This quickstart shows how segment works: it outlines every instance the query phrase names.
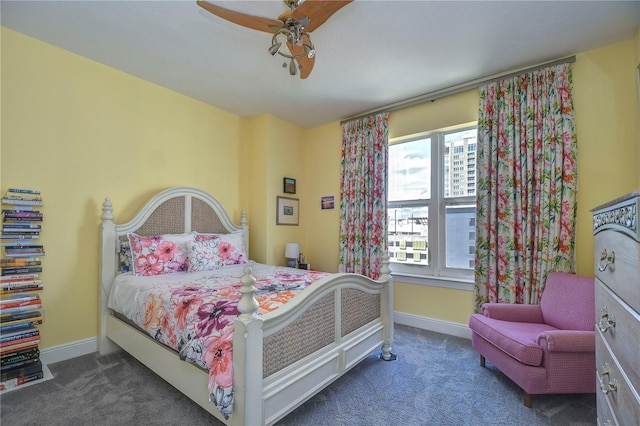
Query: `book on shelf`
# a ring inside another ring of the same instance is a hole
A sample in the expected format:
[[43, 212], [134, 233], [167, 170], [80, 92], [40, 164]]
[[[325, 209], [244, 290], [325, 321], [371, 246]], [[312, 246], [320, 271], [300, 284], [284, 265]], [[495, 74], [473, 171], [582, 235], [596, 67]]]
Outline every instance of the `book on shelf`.
[[35, 190], [31, 190], [16, 188], [9, 188], [5, 194], [2, 198], [2, 201], [5, 202], [5, 200], [30, 201], [42, 201], [42, 197], [40, 191]]
[[22, 330], [20, 330], [4, 333], [0, 336], [0, 343], [9, 342], [28, 337], [37, 336], [41, 335], [38, 328], [33, 327]]
[[30, 273], [28, 274], [20, 274], [9, 276], [0, 276], [0, 284], [5, 283], [11, 282], [28, 281], [37, 280], [40, 274], [36, 273]]
[[23, 223], [6, 223], [6, 222], [2, 224], [3, 231], [4, 230], [32, 230], [34, 229], [41, 230], [41, 225], [39, 224]]
[[24, 247], [41, 246], [40, 242], [36, 241], [24, 240], [26, 241], [14, 241], [8, 242], [10, 241], [0, 243], [0, 246], [5, 247]]
[[26, 342], [24, 343], [19, 343], [12, 345], [8, 345], [0, 348], [0, 356], [4, 356], [4, 355], [22, 351], [29, 350], [34, 348], [38, 348], [39, 342]]
[[[4, 280], [0, 281], [0, 289], [27, 288], [33, 286], [42, 286], [42, 280], [36, 279], [19, 279], [14, 281], [12, 280]], [[9, 276], [9, 278], [17, 275]], [[30, 291], [28, 290], [22, 290], [25, 291]], [[3, 277], [6, 278], [8, 277]]]
[[2, 262], [0, 264], [0, 268], [16, 267], [35, 266], [41, 266], [41, 261], [38, 259], [33, 259], [16, 257], [9, 259], [2, 259]]
[[42, 197], [40, 195], [34, 194], [26, 194], [10, 193], [6, 193], [2, 199], [5, 200], [29, 201], [42, 201]]
[[35, 336], [31, 336], [9, 341], [4, 342], [0, 342], [0, 348], [13, 349], [22, 347], [27, 346], [31, 346], [31, 344], [39, 344], [40, 340], [40, 336], [39, 335]]
[[40, 349], [36, 346], [31, 348], [16, 350], [8, 350], [1, 354], [0, 355], [0, 366], [9, 365], [13, 364], [27, 360], [39, 358], [40, 354]]
[[11, 275], [22, 274], [37, 272], [42, 272], [42, 266], [27, 266], [25, 267], [17, 267], [3, 268], [0, 270], [0, 274], [3, 276]]
[[33, 310], [30, 311], [11, 313], [0, 315], [0, 333], [3, 333], [20, 329], [25, 329], [42, 323], [43, 319], [43, 310]]
[[9, 324], [0, 323], [0, 333], [3, 333], [7, 331], [16, 330], [36, 326], [42, 324], [44, 318], [40, 317], [39, 318], [35, 318], [21, 321], [17, 321], [13, 323]]
[[25, 367], [35, 363], [38, 361], [38, 358], [30, 358], [32, 359], [27, 359], [4, 365], [0, 365], [0, 373], [3, 372], [7, 371], [10, 369], [14, 368]]
[[43, 218], [43, 213], [39, 211], [34, 210], [16, 209], [2, 209], [3, 222], [11, 222], [18, 221], [16, 222], [24, 221], [28, 221], [41, 222]]
[[46, 255], [43, 249], [36, 248], [34, 249], [12, 249], [5, 252], [5, 257], [8, 258], [22, 259], [34, 257], [40, 257]]
[[0, 381], [4, 382], [8, 380], [14, 379], [19, 377], [23, 377], [32, 375], [42, 371], [42, 362], [38, 359], [37, 361], [32, 363], [25, 366], [21, 366], [10, 368], [3, 370], [0, 374]]
[[12, 388], [32, 382], [44, 378], [44, 371], [40, 370], [42, 371], [27, 376], [23, 376], [8, 380], [9, 381], [0, 382], [0, 390], [4, 390]]
[[3, 286], [5, 285], [0, 286], [0, 295], [7, 295], [29, 291], [39, 291], [43, 290], [43, 286], [41, 282], [37, 283], [31, 283], [24, 286], [16, 287], [9, 287]]
[[9, 240], [23, 240], [38, 239], [39, 237], [39, 233], [24, 234], [12, 233], [7, 234], [3, 233], [1, 234], [0, 235], [0, 239]]
[[23, 312], [31, 310], [43, 308], [40, 300], [36, 300], [38, 301], [34, 301], [20, 305], [22, 306], [2, 307], [0, 310], [0, 315], [14, 313]]
[[23, 206], [43, 206], [44, 204], [42, 200], [32, 199], [19, 199], [3, 197], [0, 201], [4, 204], [7, 204]]
[[44, 246], [36, 242], [23, 242], [15, 243], [8, 244], [3, 244], [6, 253], [18, 253], [16, 252], [25, 253], [36, 253], [44, 251]]
[[24, 216], [4, 215], [3, 218], [3, 222], [6, 223], [15, 223], [36, 222], [42, 222], [42, 216], [38, 217], [34, 216], [30, 216], [28, 217]]
[[38, 195], [42, 193], [38, 190], [33, 189], [17, 188], [10, 188], [6, 191], [9, 193], [29, 194], [36, 194]]
[[14, 295], [0, 299], [0, 307], [7, 306], [16, 306], [20, 303], [28, 301], [36, 300], [40, 298], [38, 294], [24, 293], [26, 294], [22, 294]]

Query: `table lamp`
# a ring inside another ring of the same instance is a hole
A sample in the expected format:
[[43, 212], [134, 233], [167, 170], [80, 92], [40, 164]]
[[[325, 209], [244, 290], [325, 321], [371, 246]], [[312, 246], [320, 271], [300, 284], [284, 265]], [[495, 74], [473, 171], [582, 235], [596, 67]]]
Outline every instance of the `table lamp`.
[[297, 268], [297, 261], [299, 256], [300, 250], [299, 243], [286, 243], [285, 250], [285, 256], [288, 260], [287, 267]]

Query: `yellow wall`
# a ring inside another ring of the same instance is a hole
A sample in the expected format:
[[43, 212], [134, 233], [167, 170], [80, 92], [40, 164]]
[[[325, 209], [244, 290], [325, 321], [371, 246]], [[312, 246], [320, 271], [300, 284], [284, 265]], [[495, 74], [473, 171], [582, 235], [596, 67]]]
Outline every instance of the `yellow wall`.
[[180, 185], [195, 186], [216, 194], [238, 222], [240, 218], [239, 157], [241, 128], [244, 121], [237, 116], [7, 29], [2, 27], [2, 67], [1, 192], [5, 192], [9, 186], [41, 189], [45, 201], [42, 240], [46, 253], [43, 262], [45, 321], [42, 327], [42, 348], [96, 336], [98, 320], [98, 272], [99, 218], [104, 197], [110, 196], [117, 222], [129, 220], [151, 195], [168, 187]]
[[578, 55], [573, 65], [574, 103], [578, 141], [578, 208], [576, 242], [576, 254], [577, 272], [582, 275], [593, 275], [594, 265], [591, 209], [640, 187], [640, 133], [638, 121], [639, 111], [635, 53], [637, 49], [637, 41], [632, 39], [625, 42], [586, 52]]
[[[340, 181], [340, 167], [342, 130], [340, 124], [337, 122], [306, 131], [304, 135], [304, 190], [304, 203], [301, 207], [306, 227], [304, 239], [301, 243], [301, 249], [305, 254], [306, 259], [314, 269], [334, 272], [338, 272], [339, 222]], [[321, 200], [322, 196], [334, 196], [334, 209], [321, 210]]]
[[[216, 195], [238, 223], [242, 207], [247, 209], [251, 232], [251, 258], [284, 265], [284, 243], [297, 240], [314, 268], [337, 271], [341, 128], [338, 122], [307, 130], [268, 115], [248, 119], [237, 116], [2, 27], [1, 34], [1, 98], [0, 192], [12, 186], [37, 188], [43, 191], [45, 222], [41, 240], [48, 252], [43, 261], [45, 288], [42, 294], [46, 308], [46, 321], [42, 328], [42, 349], [96, 336], [98, 321], [98, 253], [100, 208], [105, 196], [111, 197], [117, 222], [129, 220], [151, 195], [162, 189], [178, 185], [196, 186]], [[590, 275], [593, 268], [590, 208], [640, 186], [640, 165], [637, 86], [635, 72], [640, 57], [639, 34], [633, 40], [578, 55], [573, 74], [579, 144], [580, 204], [577, 254], [579, 273]], [[471, 91], [391, 113], [389, 134], [394, 137], [476, 120], [477, 94]], [[472, 292], [396, 283], [395, 310], [464, 324], [472, 310]], [[301, 210], [300, 227], [275, 226], [275, 197], [282, 194], [282, 177], [296, 178]], [[320, 210], [320, 196], [335, 195], [335, 210]]]

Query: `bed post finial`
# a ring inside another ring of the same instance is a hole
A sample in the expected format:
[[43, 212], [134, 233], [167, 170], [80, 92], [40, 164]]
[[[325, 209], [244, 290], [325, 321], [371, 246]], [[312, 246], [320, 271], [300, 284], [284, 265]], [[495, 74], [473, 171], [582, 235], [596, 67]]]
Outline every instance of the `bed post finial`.
[[388, 252], [385, 252], [382, 257], [381, 265], [380, 270], [380, 275], [379, 279], [385, 281], [389, 280], [391, 278], [390, 259]]
[[238, 290], [242, 295], [237, 307], [239, 312], [241, 313], [240, 318], [252, 318], [257, 316], [259, 305], [254, 296], [256, 289], [254, 285], [256, 281], [255, 277], [252, 276], [252, 267], [246, 267], [244, 271], [245, 273], [241, 279], [242, 287]]
[[109, 197], [106, 197], [102, 208], [103, 212], [101, 218], [104, 221], [112, 221], [114, 218], [113, 214], [112, 205]]

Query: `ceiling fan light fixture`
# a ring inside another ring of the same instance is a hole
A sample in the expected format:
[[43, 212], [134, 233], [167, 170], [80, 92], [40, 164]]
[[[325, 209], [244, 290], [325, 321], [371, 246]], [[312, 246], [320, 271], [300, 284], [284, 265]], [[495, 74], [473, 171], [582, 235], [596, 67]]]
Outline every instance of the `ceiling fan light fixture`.
[[312, 45], [304, 44], [303, 45], [303, 46], [306, 56], [310, 59], [314, 57], [316, 53], [316, 51]]
[[268, 50], [271, 55], [274, 56], [279, 53], [279, 51], [283, 43], [275, 41]]
[[296, 60], [292, 58], [289, 65], [289, 71], [290, 75], [295, 76], [297, 73], [297, 67], [295, 61]]

